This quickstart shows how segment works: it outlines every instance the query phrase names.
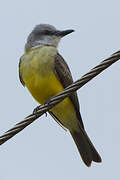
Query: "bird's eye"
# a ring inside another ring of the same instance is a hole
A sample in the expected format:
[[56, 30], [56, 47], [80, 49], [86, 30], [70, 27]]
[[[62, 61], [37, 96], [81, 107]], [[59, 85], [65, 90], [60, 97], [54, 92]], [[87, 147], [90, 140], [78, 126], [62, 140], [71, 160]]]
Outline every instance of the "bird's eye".
[[48, 30], [45, 30], [44, 33], [46, 35], [50, 35], [52, 33]]

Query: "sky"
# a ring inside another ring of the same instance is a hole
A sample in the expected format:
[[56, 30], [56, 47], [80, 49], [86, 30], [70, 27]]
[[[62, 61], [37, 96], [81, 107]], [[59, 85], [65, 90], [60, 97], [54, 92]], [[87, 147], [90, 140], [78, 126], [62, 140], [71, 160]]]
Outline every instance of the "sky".
[[[59, 47], [59, 51], [67, 62], [71, 70], [74, 80], [80, 79], [80, 77], [113, 53], [120, 49], [120, 1], [114, 0], [109, 1], [105, 0], [98, 1], [94, 0], [89, 1], [83, 0], [69, 1], [43, 0], [19, 1], [13, 0], [9, 1], [5, 0], [1, 1], [0, 12], [0, 42], [1, 46], [0, 61], [0, 80], [1, 84], [0, 93], [0, 109], [1, 113], [0, 128], [0, 136], [15, 124], [19, 122], [32, 112], [34, 108], [38, 105], [32, 97], [26, 88], [21, 85], [18, 74], [18, 65], [20, 57], [24, 52], [24, 46], [27, 37], [35, 25], [42, 23], [52, 24], [58, 29], [75, 29], [75, 32], [64, 38], [61, 42]], [[120, 63], [118, 61], [88, 83], [78, 91], [81, 113], [86, 130], [91, 140], [102, 157], [102, 164], [93, 163], [89, 169], [85, 166], [69, 133], [65, 131], [48, 115], [47, 117], [44, 115], [35, 122], [0, 147], [0, 179], [5, 180], [19, 180], [23, 179], [36, 180], [43, 179], [62, 180], [67, 179], [71, 180], [76, 179], [88, 179], [96, 180], [107, 179], [111, 180], [120, 178], [119, 167], [120, 158], [119, 154], [120, 150], [120, 107], [120, 99], [119, 95], [120, 89], [120, 78], [119, 74], [120, 70]]]

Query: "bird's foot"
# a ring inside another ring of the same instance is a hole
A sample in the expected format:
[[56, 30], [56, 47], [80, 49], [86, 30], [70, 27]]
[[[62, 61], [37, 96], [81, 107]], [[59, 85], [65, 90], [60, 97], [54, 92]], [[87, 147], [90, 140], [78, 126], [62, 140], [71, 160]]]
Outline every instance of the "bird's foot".
[[[33, 114], [36, 115], [37, 115], [39, 110], [41, 106], [40, 104], [39, 106], [38, 106], [33, 110]], [[46, 101], [45, 101], [44, 105], [49, 105], [51, 100], [50, 99]], [[47, 116], [47, 112], [45, 112], [46, 118]]]
[[37, 114], [40, 107], [40, 105], [38, 106], [33, 110], [33, 114], [36, 115]]
[[[40, 105], [38, 106], [33, 110], [33, 114], [36, 115], [37, 115], [40, 108]], [[45, 116], [47, 117], [47, 112], [45, 112]]]

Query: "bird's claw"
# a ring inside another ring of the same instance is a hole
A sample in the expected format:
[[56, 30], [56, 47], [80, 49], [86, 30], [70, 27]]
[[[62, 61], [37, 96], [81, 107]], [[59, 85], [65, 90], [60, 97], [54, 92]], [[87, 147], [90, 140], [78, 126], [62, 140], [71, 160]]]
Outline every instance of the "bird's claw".
[[40, 107], [41, 106], [37, 106], [33, 111], [33, 114], [36, 115], [37, 114]]
[[[40, 108], [40, 105], [38, 106], [33, 110], [33, 114], [36, 115], [37, 115]], [[45, 105], [49, 105], [50, 101], [50, 99], [46, 101], [45, 101], [44, 105], [47, 104]], [[47, 116], [47, 112], [45, 112], [46, 118]]]
[[[36, 115], [37, 115], [38, 111], [40, 108], [40, 106], [38, 106], [33, 110], [33, 114]], [[47, 117], [47, 112], [45, 112], [45, 116]]]

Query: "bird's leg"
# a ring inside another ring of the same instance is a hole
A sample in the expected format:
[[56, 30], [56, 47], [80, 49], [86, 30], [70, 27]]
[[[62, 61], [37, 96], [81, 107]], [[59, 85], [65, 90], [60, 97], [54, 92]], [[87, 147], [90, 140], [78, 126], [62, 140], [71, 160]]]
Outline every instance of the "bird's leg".
[[[39, 110], [41, 105], [37, 106], [33, 111], [33, 114], [36, 115], [37, 114]], [[49, 105], [50, 101], [50, 99], [44, 102], [46, 103], [43, 103]], [[47, 116], [47, 112], [45, 112], [46, 118]]]
[[40, 107], [40, 105], [38, 106], [33, 110], [33, 114], [36, 115], [37, 114]]
[[[37, 115], [38, 111], [40, 107], [40, 105], [38, 106], [33, 110], [33, 114], [36, 115]], [[47, 117], [47, 112], [45, 112], [45, 116]]]

